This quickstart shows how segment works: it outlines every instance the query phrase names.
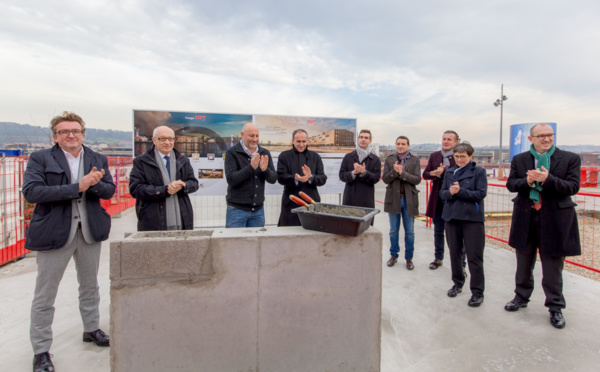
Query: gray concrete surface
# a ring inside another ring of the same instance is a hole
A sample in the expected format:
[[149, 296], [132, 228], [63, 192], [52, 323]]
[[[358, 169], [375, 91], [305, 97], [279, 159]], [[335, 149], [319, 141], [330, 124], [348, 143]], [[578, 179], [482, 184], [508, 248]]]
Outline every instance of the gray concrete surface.
[[[540, 283], [541, 275], [540, 265], [535, 266], [536, 288], [528, 308], [510, 314], [502, 309], [504, 304], [513, 297], [515, 259], [512, 253], [497, 247], [486, 246], [485, 253], [486, 293], [485, 301], [480, 308], [470, 308], [466, 305], [470, 295], [468, 289], [454, 298], [447, 297], [446, 292], [452, 286], [448, 263], [436, 270], [428, 270], [428, 264], [433, 258], [433, 232], [421, 222], [416, 222], [415, 270], [407, 271], [400, 261], [393, 269], [383, 265], [382, 292], [382, 345], [381, 370], [385, 372], [410, 371], [598, 371], [600, 364], [600, 283], [568, 272], [564, 274], [564, 285], [567, 308], [564, 312], [567, 323], [565, 330], [554, 329], [550, 324]], [[29, 314], [36, 273], [34, 255], [30, 255], [22, 261], [0, 268], [0, 371], [31, 371], [32, 352], [29, 341]], [[54, 327], [53, 360], [58, 372], [109, 371], [110, 359], [109, 350], [81, 342], [82, 329], [77, 303], [77, 286], [74, 265], [70, 263], [58, 294]], [[109, 243], [105, 242], [103, 248], [100, 271], [101, 309], [101, 328], [109, 331]], [[121, 239], [125, 232], [135, 230], [135, 213], [129, 213], [114, 221], [110, 240]], [[384, 233], [382, 266], [388, 259], [388, 245], [385, 232], [389, 231], [387, 215], [381, 212], [375, 218], [375, 226]], [[375, 199], [384, 200], [379, 190]]]
[[380, 372], [381, 275], [382, 271], [381, 260], [382, 232], [373, 228], [354, 238], [306, 230], [300, 227], [267, 227], [240, 229], [215, 229], [210, 236], [203, 230], [135, 233], [122, 240], [111, 242], [111, 367], [113, 372], [162, 371], [255, 371], [268, 372], [310, 370]]

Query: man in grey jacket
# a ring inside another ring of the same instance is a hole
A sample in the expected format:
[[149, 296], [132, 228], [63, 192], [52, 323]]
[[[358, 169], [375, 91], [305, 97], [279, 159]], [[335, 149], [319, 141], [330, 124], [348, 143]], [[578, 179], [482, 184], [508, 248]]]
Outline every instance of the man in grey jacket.
[[386, 158], [383, 173], [383, 182], [387, 184], [384, 205], [384, 211], [388, 213], [390, 224], [390, 249], [391, 257], [386, 264], [390, 267], [394, 266], [397, 261], [399, 250], [399, 227], [402, 219], [404, 233], [406, 268], [410, 270], [415, 269], [412, 261], [414, 248], [414, 218], [418, 213], [418, 191], [416, 187], [421, 181], [420, 158], [409, 153], [410, 143], [407, 136], [399, 136], [396, 140], [396, 152]]

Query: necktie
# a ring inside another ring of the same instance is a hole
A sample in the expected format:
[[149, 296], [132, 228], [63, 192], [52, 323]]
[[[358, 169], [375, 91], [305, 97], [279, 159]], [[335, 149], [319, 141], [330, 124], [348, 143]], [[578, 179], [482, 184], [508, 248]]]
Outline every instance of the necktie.
[[541, 196], [540, 194], [539, 202], [534, 202], [533, 204], [533, 208], [537, 211], [539, 211], [541, 208], [542, 203], [541, 202]]
[[164, 155], [164, 159], [166, 159], [166, 166], [167, 172], [170, 178], [170, 156], [166, 155], [165, 157]]

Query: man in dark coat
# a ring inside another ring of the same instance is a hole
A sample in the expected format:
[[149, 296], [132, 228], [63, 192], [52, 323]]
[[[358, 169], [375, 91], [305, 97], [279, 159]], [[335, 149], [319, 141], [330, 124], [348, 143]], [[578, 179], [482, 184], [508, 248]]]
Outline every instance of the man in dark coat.
[[79, 115], [71, 112], [64, 112], [51, 120], [51, 129], [56, 145], [50, 149], [37, 151], [30, 156], [25, 174], [22, 192], [28, 203], [36, 203], [27, 234], [25, 248], [38, 252], [36, 257], [38, 273], [31, 311], [30, 337], [34, 353], [33, 368], [34, 372], [55, 371], [49, 352], [52, 341], [52, 326], [54, 314], [54, 304], [60, 282], [71, 257], [75, 260], [79, 284], [79, 305], [84, 328], [83, 342], [93, 342], [99, 346], [109, 346], [109, 337], [99, 327], [99, 309], [100, 297], [97, 277], [101, 250], [101, 242], [108, 238], [112, 219], [101, 206], [100, 199], [108, 200], [113, 196], [115, 188], [108, 166], [107, 158], [82, 145], [85, 135], [85, 123]]
[[227, 202], [226, 223], [226, 228], [243, 227], [261, 227], [265, 225], [264, 200], [265, 181], [273, 185], [277, 180], [277, 176], [270, 153], [267, 149], [259, 146], [259, 131], [256, 125], [252, 123], [246, 123], [241, 132], [242, 139], [234, 146], [228, 149], [225, 158], [225, 174], [228, 185], [226, 198]]
[[423, 173], [423, 179], [432, 180], [429, 200], [426, 210], [426, 216], [433, 219], [434, 229], [434, 261], [429, 264], [429, 269], [436, 269], [443, 264], [444, 254], [444, 235], [445, 223], [442, 217], [444, 202], [439, 196], [439, 192], [444, 179], [445, 170], [455, 165], [453, 154], [453, 148], [459, 141], [459, 136], [455, 131], [449, 130], [443, 133], [442, 144], [442, 150], [434, 152], [430, 155], [427, 165]]
[[135, 158], [130, 176], [130, 193], [136, 200], [136, 212], [138, 219], [138, 231], [167, 230], [190, 230], [194, 228], [193, 208], [188, 194], [197, 191], [199, 186], [189, 159], [174, 149], [175, 135], [171, 127], [161, 126], [155, 129], [153, 133], [153, 146], [145, 153]]
[[281, 152], [278, 158], [277, 170], [278, 176], [278, 182], [284, 186], [281, 204], [281, 211], [278, 226], [300, 226], [301, 224], [298, 216], [290, 211], [299, 206], [289, 199], [290, 195], [298, 196], [301, 191], [307, 194], [317, 202], [321, 202], [317, 187], [325, 185], [327, 178], [320, 155], [313, 151], [309, 151], [307, 146], [308, 136], [306, 131], [302, 129], [298, 129], [293, 132], [292, 149]]
[[529, 139], [532, 144], [530, 150], [515, 156], [512, 161], [510, 175], [506, 185], [509, 191], [519, 193], [513, 200], [514, 206], [509, 241], [509, 245], [516, 249], [517, 267], [515, 278], [516, 286], [514, 299], [506, 304], [505, 311], [516, 311], [522, 307], [526, 307], [534, 287], [533, 269], [536, 261], [536, 253], [538, 248], [542, 266], [542, 285], [546, 298], [545, 305], [549, 310], [551, 324], [557, 328], [564, 328], [566, 323], [561, 311], [566, 307], [563, 291], [562, 271], [564, 266], [565, 256], [581, 255], [578, 223], [575, 208], [576, 204], [570, 198], [579, 191], [581, 161], [578, 155], [567, 151], [562, 151], [554, 146], [554, 134], [551, 125], [543, 123], [531, 126]]
[[357, 147], [354, 151], [345, 155], [340, 168], [339, 175], [340, 180], [345, 183], [342, 205], [345, 205], [374, 208], [374, 201], [375, 185], [381, 178], [381, 162], [378, 156], [372, 154], [370, 145], [372, 141], [371, 131], [364, 129], [359, 132]]

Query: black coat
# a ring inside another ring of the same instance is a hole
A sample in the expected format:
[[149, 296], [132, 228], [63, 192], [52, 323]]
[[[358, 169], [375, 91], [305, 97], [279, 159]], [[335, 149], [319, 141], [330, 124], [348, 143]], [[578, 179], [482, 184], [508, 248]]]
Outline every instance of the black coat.
[[[292, 149], [281, 152], [278, 158], [277, 170], [278, 176], [278, 182], [284, 186], [281, 204], [281, 211], [278, 226], [300, 226], [301, 224], [297, 215], [292, 213], [290, 210], [300, 206], [289, 199], [290, 195], [298, 196], [300, 191], [307, 194], [317, 202], [319, 202], [320, 198], [317, 187], [325, 184], [327, 179], [320, 155], [307, 149], [300, 154], [294, 147]], [[305, 182], [305, 183], [300, 182], [296, 187], [295, 180], [295, 174], [303, 175], [301, 168], [304, 164], [309, 167], [314, 178], [312, 183]]]
[[354, 164], [359, 162], [357, 151], [355, 150], [345, 155], [340, 168], [339, 175], [340, 180], [345, 183], [342, 205], [345, 205], [374, 208], [374, 197], [375, 189], [374, 185], [381, 179], [381, 161], [376, 155], [370, 154], [363, 160], [362, 164], [364, 164], [366, 172], [362, 175], [356, 175], [353, 179]]
[[[581, 160], [577, 154], [556, 148], [550, 159], [550, 168], [548, 177], [542, 186], [541, 198], [542, 206], [540, 210], [541, 216], [541, 239], [539, 247], [540, 252], [557, 257], [581, 255], [581, 250], [578, 223], [575, 208], [576, 204], [570, 198], [580, 190], [580, 174]], [[527, 244], [532, 205], [529, 195], [531, 188], [527, 182], [526, 177], [527, 171], [535, 168], [535, 158], [531, 153], [525, 152], [513, 157], [511, 164], [511, 170], [506, 186], [509, 191], [519, 193], [513, 200], [514, 204], [509, 241], [510, 246], [520, 251], [525, 251]]]
[[[458, 220], [477, 222], [484, 222], [484, 199], [487, 194], [487, 176], [485, 168], [476, 166], [475, 162], [469, 162], [464, 168], [457, 178], [455, 172], [459, 169], [456, 165], [450, 168], [445, 172], [444, 181], [438, 196], [445, 201], [442, 217], [445, 221]], [[458, 181], [460, 188], [459, 192], [452, 196], [448, 188]]]
[[263, 172], [260, 168], [260, 166], [255, 169], [251, 167], [251, 157], [244, 150], [239, 141], [236, 145], [227, 150], [224, 163], [225, 174], [228, 185], [226, 198], [227, 204], [239, 209], [250, 211], [260, 210], [263, 206], [265, 198], [264, 191], [266, 182], [273, 184], [277, 181], [277, 175], [272, 160], [270, 152], [266, 149], [259, 146], [258, 152], [261, 156], [265, 154], [269, 158], [267, 169]]
[[176, 161], [176, 179], [181, 180], [187, 185], [176, 194], [172, 195], [168, 194], [159, 166], [155, 160], [154, 145], [147, 152], [136, 157], [133, 162], [133, 167], [130, 174], [130, 195], [136, 199], [136, 212], [138, 219], [138, 231], [167, 230], [166, 197], [178, 196], [183, 230], [190, 230], [194, 228], [193, 208], [188, 194], [198, 190], [199, 184], [188, 158], [174, 150]]
[[[72, 200], [81, 198], [83, 194], [78, 191], [79, 183], [71, 183], [71, 172], [66, 158], [61, 148], [56, 144], [50, 149], [46, 149], [34, 152], [29, 159], [25, 173], [22, 191], [25, 198], [29, 203], [36, 203], [27, 234], [25, 249], [39, 251], [61, 248], [67, 243], [71, 227]], [[102, 179], [95, 185], [85, 191], [88, 222], [93, 239], [97, 242], [106, 240], [109, 235], [111, 224], [111, 219], [100, 203], [100, 199], [108, 200], [113, 196], [115, 188], [106, 157], [84, 146], [83, 160], [84, 164], [84, 173], [88, 174], [94, 166], [98, 170], [103, 169], [105, 173]]]

